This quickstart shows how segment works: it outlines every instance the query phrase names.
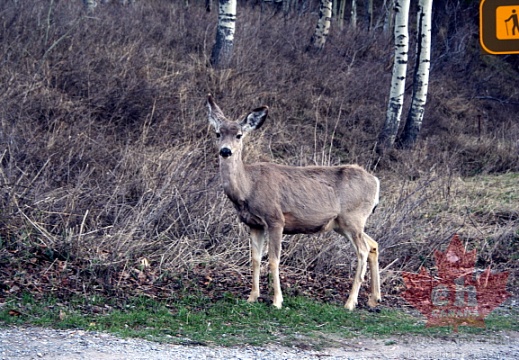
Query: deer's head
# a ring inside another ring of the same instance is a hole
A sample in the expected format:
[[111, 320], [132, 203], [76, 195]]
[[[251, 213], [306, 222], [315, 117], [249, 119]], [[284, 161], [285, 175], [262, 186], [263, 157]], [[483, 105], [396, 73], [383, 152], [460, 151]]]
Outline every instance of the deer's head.
[[215, 102], [211, 94], [209, 94], [207, 102], [208, 112], [208, 120], [215, 130], [218, 141], [219, 154], [223, 158], [228, 158], [235, 154], [240, 154], [242, 147], [242, 139], [250, 132], [261, 127], [267, 117], [268, 111], [268, 106], [263, 106], [255, 109], [240, 121], [230, 121], [226, 119], [222, 111]]

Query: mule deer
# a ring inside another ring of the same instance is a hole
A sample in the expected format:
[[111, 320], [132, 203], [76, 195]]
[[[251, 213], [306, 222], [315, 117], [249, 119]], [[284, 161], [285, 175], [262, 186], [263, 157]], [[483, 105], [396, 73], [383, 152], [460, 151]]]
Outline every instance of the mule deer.
[[300, 167], [264, 163], [244, 164], [242, 160], [242, 139], [250, 132], [261, 127], [267, 117], [268, 107], [264, 106], [255, 109], [239, 122], [228, 121], [210, 94], [207, 101], [209, 122], [214, 127], [218, 140], [220, 163], [220, 174], [223, 181], [224, 192], [234, 204], [241, 221], [250, 227], [253, 282], [248, 302], [255, 302], [260, 294], [259, 283], [261, 257], [268, 238], [268, 256], [274, 291], [273, 306], [281, 308], [283, 300], [279, 277], [279, 264], [283, 234], [309, 234], [334, 230], [351, 241], [357, 255], [357, 268], [351, 291], [345, 307], [352, 311], [356, 305], [360, 286], [364, 279], [368, 261], [371, 269], [371, 292], [368, 305], [374, 308], [381, 299], [378, 260], [378, 244], [364, 232], [366, 220], [377, 205], [379, 196], [379, 180], [357, 165], [351, 165], [327, 167], [322, 166]]

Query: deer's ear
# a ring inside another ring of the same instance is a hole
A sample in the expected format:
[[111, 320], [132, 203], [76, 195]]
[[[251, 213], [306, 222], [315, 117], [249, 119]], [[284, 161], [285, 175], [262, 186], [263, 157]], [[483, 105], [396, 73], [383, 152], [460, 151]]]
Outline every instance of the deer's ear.
[[207, 104], [208, 112], [208, 118], [209, 122], [214, 128], [216, 132], [218, 132], [221, 124], [221, 120], [225, 119], [223, 113], [214, 100], [213, 96], [210, 94], [208, 94]]
[[264, 122], [267, 116], [268, 112], [268, 106], [264, 106], [255, 109], [250, 113], [249, 113], [245, 119], [240, 122], [241, 127], [244, 132], [249, 132], [256, 129], [260, 128]]

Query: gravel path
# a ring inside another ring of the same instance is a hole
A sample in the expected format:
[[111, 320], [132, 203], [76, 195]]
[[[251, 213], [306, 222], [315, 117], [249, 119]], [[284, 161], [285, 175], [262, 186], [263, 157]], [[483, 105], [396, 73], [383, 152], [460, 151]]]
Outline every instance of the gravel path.
[[122, 339], [109, 334], [76, 330], [55, 330], [32, 327], [24, 328], [0, 328], [0, 359], [48, 359], [57, 360], [92, 359], [107, 360], [130, 359], [134, 360], [183, 359], [319, 359], [492, 359], [519, 359], [519, 332], [496, 333], [492, 336], [471, 336], [454, 334], [441, 338], [407, 337], [393, 337], [377, 340], [368, 338], [336, 339], [337, 347], [320, 351], [304, 350], [274, 345], [259, 347], [246, 346], [238, 347], [187, 346], [157, 343], [138, 339]]

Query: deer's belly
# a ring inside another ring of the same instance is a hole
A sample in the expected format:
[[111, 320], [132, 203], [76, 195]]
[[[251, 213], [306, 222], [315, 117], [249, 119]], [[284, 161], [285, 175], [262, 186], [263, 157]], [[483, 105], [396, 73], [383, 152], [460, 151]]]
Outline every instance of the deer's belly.
[[332, 230], [334, 226], [335, 215], [323, 216], [317, 216], [309, 218], [307, 217], [301, 218], [291, 213], [283, 213], [285, 222], [283, 233], [288, 234], [311, 234], [321, 232], [326, 232]]

